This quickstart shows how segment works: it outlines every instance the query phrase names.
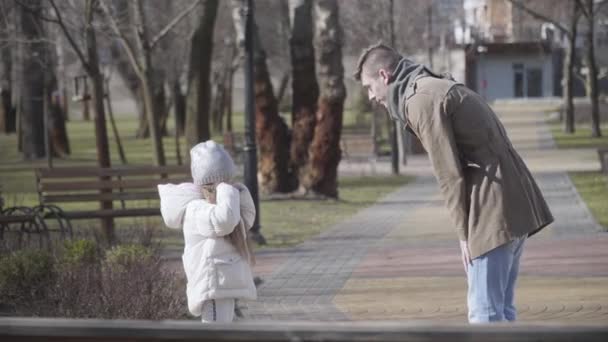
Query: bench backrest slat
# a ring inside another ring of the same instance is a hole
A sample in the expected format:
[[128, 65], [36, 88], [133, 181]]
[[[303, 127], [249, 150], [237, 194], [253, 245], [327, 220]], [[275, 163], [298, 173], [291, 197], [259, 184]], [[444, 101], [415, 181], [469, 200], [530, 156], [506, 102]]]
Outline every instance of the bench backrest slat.
[[125, 179], [106, 181], [94, 180], [72, 181], [67, 180], [55, 181], [42, 180], [39, 184], [39, 190], [46, 193], [55, 192], [78, 191], [109, 189], [134, 189], [155, 188], [158, 184], [173, 183], [191, 182], [190, 178], [149, 179], [129, 179]]
[[77, 203], [78, 202], [106, 201], [135, 200], [157, 200], [159, 197], [157, 192], [136, 192], [126, 193], [115, 192], [111, 193], [82, 194], [51, 195], [43, 195], [42, 198], [43, 203], [48, 204], [48, 203], [69, 202]]
[[69, 167], [47, 168], [42, 168], [36, 169], [36, 174], [39, 179], [52, 178], [83, 177], [123, 176], [151, 175], [172, 174], [177, 174], [190, 175], [190, 168], [186, 166], [164, 166], [160, 167], [152, 166], [138, 166], [136, 167], [121, 167], [107, 168], [85, 167]]

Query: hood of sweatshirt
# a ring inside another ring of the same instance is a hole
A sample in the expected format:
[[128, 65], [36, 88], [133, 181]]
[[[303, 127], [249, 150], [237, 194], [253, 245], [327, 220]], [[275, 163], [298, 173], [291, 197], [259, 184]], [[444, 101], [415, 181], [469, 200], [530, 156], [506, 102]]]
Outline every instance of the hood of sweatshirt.
[[182, 228], [183, 221], [187, 206], [191, 201], [204, 198], [203, 196], [201, 187], [191, 183], [183, 183], [179, 184], [164, 184], [158, 185], [158, 189], [160, 198], [160, 204], [161, 214], [166, 225], [171, 228], [178, 229]]

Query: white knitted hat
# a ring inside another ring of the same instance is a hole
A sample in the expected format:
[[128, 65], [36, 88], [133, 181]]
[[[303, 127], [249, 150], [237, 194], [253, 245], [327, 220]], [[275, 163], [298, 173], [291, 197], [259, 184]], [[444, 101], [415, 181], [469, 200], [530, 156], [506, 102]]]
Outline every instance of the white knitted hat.
[[190, 150], [191, 172], [194, 184], [201, 185], [231, 180], [235, 176], [236, 170], [233, 160], [223, 147], [211, 140], [209, 140], [198, 144]]

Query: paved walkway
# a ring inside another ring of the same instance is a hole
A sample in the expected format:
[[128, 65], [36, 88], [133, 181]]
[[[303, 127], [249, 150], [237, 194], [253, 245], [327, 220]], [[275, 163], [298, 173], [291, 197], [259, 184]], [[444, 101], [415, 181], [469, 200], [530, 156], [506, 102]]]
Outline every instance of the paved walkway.
[[[466, 321], [466, 281], [460, 261], [460, 251], [446, 211], [425, 157], [411, 158], [404, 172], [418, 176], [414, 182], [393, 192], [373, 206], [362, 211], [318, 236], [293, 248], [259, 251], [256, 272], [265, 279], [259, 290], [259, 301], [246, 303], [244, 312], [251, 320], [313, 320], [318, 321], [341, 320], [433, 320]], [[542, 114], [511, 111], [506, 107], [500, 113], [514, 143], [532, 170], [556, 218], [556, 222], [529, 241], [522, 262], [521, 275], [516, 299], [522, 320], [540, 320], [608, 323], [608, 234], [603, 233], [580, 198], [565, 171], [599, 169], [593, 150], [556, 151]], [[341, 174], [368, 172], [387, 173], [390, 166], [382, 162], [373, 166], [342, 163]]]

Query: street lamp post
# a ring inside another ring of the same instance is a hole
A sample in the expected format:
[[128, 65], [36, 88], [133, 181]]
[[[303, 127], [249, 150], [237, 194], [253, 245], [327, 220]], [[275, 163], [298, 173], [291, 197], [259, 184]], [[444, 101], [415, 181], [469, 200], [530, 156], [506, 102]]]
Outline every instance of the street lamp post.
[[477, 46], [477, 51], [479, 55], [479, 68], [481, 75], [481, 93], [483, 98], [486, 99], [487, 95], [486, 93], [487, 89], [487, 82], [485, 69], [485, 65], [484, 56], [487, 52], [488, 50], [487, 46], [482, 45], [478, 45], [480, 46]]
[[245, 135], [244, 158], [244, 181], [252, 196], [255, 206], [257, 214], [251, 232], [251, 239], [260, 244], [265, 244], [266, 242], [260, 231], [260, 219], [259, 194], [257, 176], [257, 158], [255, 112], [254, 83], [254, 39], [253, 35], [254, 29], [254, 9], [252, 0], [247, 0], [246, 5], [245, 36], [245, 59], [244, 63], [245, 95]]

